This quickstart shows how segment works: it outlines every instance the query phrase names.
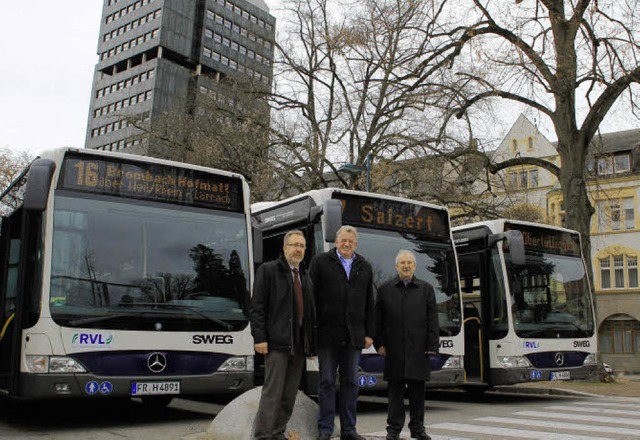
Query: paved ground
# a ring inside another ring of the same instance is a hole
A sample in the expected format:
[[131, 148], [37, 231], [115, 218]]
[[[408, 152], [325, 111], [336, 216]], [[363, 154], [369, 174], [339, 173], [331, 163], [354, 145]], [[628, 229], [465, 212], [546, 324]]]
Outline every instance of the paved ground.
[[580, 381], [558, 381], [540, 382], [523, 384], [511, 387], [501, 387], [506, 390], [512, 388], [519, 391], [525, 392], [529, 391], [534, 392], [557, 393], [571, 392], [572, 393], [582, 393], [606, 396], [640, 397], [640, 376], [621, 376], [615, 378], [613, 383], [592, 382]]

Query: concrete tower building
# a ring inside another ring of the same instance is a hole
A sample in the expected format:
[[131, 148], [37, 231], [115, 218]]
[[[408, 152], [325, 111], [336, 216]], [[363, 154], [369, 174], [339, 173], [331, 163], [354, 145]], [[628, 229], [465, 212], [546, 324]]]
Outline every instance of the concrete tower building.
[[230, 77], [248, 80], [259, 90], [269, 91], [272, 83], [275, 33], [275, 21], [263, 0], [104, 0], [98, 47], [99, 60], [96, 66], [85, 147], [89, 148], [166, 157], [166, 152], [159, 145], [155, 145], [140, 127], [153, 130], [155, 121], [161, 114], [192, 111], [185, 102], [197, 102], [197, 94], [219, 95], [220, 84]]

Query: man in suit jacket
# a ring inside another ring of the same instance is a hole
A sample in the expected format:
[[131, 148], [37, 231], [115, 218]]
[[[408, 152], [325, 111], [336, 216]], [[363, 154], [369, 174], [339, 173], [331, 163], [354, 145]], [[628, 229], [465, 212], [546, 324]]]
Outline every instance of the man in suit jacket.
[[372, 267], [361, 255], [355, 253], [358, 243], [357, 230], [351, 226], [343, 226], [336, 232], [336, 248], [315, 256], [310, 265], [310, 270], [317, 310], [318, 330], [319, 385], [318, 390], [319, 412], [318, 420], [319, 440], [329, 440], [334, 430], [336, 382], [337, 370], [340, 377], [340, 410], [341, 440], [365, 440], [356, 432], [356, 414], [358, 390], [357, 375], [361, 350], [372, 345], [375, 328], [375, 314]]
[[258, 269], [254, 285], [250, 311], [251, 328], [256, 352], [265, 355], [265, 378], [258, 410], [255, 419], [255, 439], [284, 440], [286, 427], [294, 408], [296, 397], [307, 356], [315, 355], [315, 307], [310, 279], [302, 261], [305, 255], [306, 241], [302, 232], [298, 230], [291, 230], [284, 236], [283, 256], [275, 260], [264, 264]]
[[416, 260], [412, 251], [402, 250], [396, 256], [396, 268], [398, 276], [381, 286], [378, 292], [376, 311], [377, 328], [375, 345], [379, 353], [385, 356], [384, 378], [388, 383], [388, 399], [387, 440], [398, 440], [405, 420], [404, 397], [406, 389], [409, 398], [410, 416], [409, 426], [411, 437], [420, 440], [429, 440], [424, 424], [425, 400], [425, 383], [430, 377], [430, 356], [438, 353], [439, 343], [439, 326], [436, 301], [433, 286], [415, 277]]

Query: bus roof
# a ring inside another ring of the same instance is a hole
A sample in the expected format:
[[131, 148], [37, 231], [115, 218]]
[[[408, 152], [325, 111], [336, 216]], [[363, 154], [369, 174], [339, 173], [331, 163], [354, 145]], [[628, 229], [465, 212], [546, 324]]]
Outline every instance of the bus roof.
[[396, 196], [363, 191], [329, 187], [327, 188], [312, 190], [278, 201], [260, 202], [252, 204], [251, 209], [253, 214], [268, 210], [274, 207], [304, 199], [305, 198], [311, 198], [317, 205], [321, 205], [327, 200], [332, 198], [332, 194], [339, 193], [372, 198], [376, 198], [418, 205], [428, 207], [437, 210], [447, 211], [446, 207], [425, 202]]
[[453, 233], [479, 227], [484, 226], [490, 229], [492, 233], [499, 233], [504, 232], [506, 223], [512, 224], [535, 227], [548, 229], [575, 234], [579, 234], [577, 231], [562, 227], [547, 224], [511, 219], [502, 218], [493, 220], [481, 221], [467, 224], [453, 227], [452, 230]]
[[67, 152], [107, 157], [119, 158], [124, 160], [158, 164], [163, 165], [195, 170], [210, 173], [215, 173], [221, 175], [240, 179], [244, 181], [247, 180], [240, 174], [223, 170], [182, 162], [163, 159], [147, 156], [118, 152], [106, 151], [91, 149], [67, 147], [63, 147], [45, 151], [38, 156], [40, 158], [52, 159], [57, 161], [62, 159]]

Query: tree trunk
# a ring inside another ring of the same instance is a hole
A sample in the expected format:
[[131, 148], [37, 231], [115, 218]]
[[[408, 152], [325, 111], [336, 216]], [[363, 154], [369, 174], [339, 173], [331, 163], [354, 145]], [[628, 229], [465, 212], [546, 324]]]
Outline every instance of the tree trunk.
[[585, 178], [586, 153], [587, 149], [585, 145], [580, 145], [581, 140], [574, 139], [571, 145], [558, 141], [558, 149], [561, 160], [561, 166], [559, 178], [562, 188], [565, 207], [565, 227], [578, 231], [581, 235], [583, 253], [587, 268], [589, 279], [593, 290], [593, 275], [591, 253], [590, 228], [592, 216], [595, 210], [589, 198]]

